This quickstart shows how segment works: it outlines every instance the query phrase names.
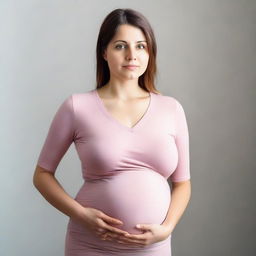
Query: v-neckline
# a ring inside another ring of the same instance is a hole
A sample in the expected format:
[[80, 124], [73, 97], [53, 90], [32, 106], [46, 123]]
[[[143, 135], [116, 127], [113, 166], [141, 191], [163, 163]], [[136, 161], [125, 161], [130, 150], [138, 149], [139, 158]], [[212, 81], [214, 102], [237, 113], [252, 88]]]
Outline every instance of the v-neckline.
[[131, 132], [133, 132], [139, 128], [146, 120], [149, 116], [152, 107], [153, 97], [153, 93], [151, 92], [149, 92], [150, 100], [147, 108], [142, 117], [131, 127], [129, 127], [125, 125], [120, 122], [110, 114], [110, 113], [105, 106], [104, 103], [99, 95], [96, 88], [92, 92], [95, 97], [98, 104], [100, 108], [103, 113], [111, 122], [116, 124], [117, 125], [121, 128]]

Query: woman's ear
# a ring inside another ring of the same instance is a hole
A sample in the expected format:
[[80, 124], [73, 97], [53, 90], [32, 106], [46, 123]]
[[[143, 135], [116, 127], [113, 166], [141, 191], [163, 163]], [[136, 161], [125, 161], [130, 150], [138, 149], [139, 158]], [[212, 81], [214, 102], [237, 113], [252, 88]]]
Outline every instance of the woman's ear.
[[105, 60], [106, 62], [107, 60], [106, 48], [103, 52], [103, 57]]

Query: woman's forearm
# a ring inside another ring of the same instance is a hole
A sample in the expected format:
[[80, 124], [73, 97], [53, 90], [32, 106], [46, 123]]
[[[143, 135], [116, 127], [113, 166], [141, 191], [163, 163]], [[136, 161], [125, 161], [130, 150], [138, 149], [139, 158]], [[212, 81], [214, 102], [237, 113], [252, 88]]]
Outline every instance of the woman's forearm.
[[42, 172], [36, 171], [33, 178], [33, 183], [36, 188], [49, 203], [57, 209], [66, 215], [73, 218], [77, 218], [82, 210], [83, 206], [81, 205], [75, 200], [65, 192], [65, 191], [54, 175], [48, 172]]
[[171, 196], [171, 201], [166, 218], [162, 224], [163, 225], [167, 226], [171, 234], [171, 232], [172, 232], [179, 221], [185, 210], [187, 206], [190, 199], [191, 193], [191, 184], [190, 179], [189, 181], [177, 183], [173, 183], [172, 187]]

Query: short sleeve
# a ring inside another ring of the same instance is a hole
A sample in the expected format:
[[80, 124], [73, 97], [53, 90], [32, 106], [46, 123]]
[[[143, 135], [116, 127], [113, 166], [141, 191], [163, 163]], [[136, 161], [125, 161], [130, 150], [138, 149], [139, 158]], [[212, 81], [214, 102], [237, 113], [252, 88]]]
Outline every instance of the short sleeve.
[[175, 128], [176, 132], [175, 141], [178, 153], [178, 163], [176, 168], [172, 175], [170, 176], [170, 180], [173, 182], [178, 182], [185, 181], [190, 179], [190, 165], [189, 134], [188, 127], [184, 110], [180, 102], [175, 99], [176, 103], [175, 120]]
[[66, 152], [70, 146], [74, 139], [74, 115], [72, 95], [67, 98], [64, 101], [60, 106], [54, 116], [49, 128], [48, 133], [38, 158], [37, 164], [41, 167], [54, 174], [57, 168], [57, 167], [63, 156]]

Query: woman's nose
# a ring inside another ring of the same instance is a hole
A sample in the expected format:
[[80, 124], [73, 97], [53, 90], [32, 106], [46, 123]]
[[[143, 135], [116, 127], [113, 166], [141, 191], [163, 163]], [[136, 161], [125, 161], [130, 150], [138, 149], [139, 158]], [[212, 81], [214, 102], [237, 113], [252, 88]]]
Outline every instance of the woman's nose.
[[135, 50], [134, 50], [130, 48], [129, 48], [127, 52], [127, 54], [126, 58], [129, 59], [136, 59], [136, 55]]

